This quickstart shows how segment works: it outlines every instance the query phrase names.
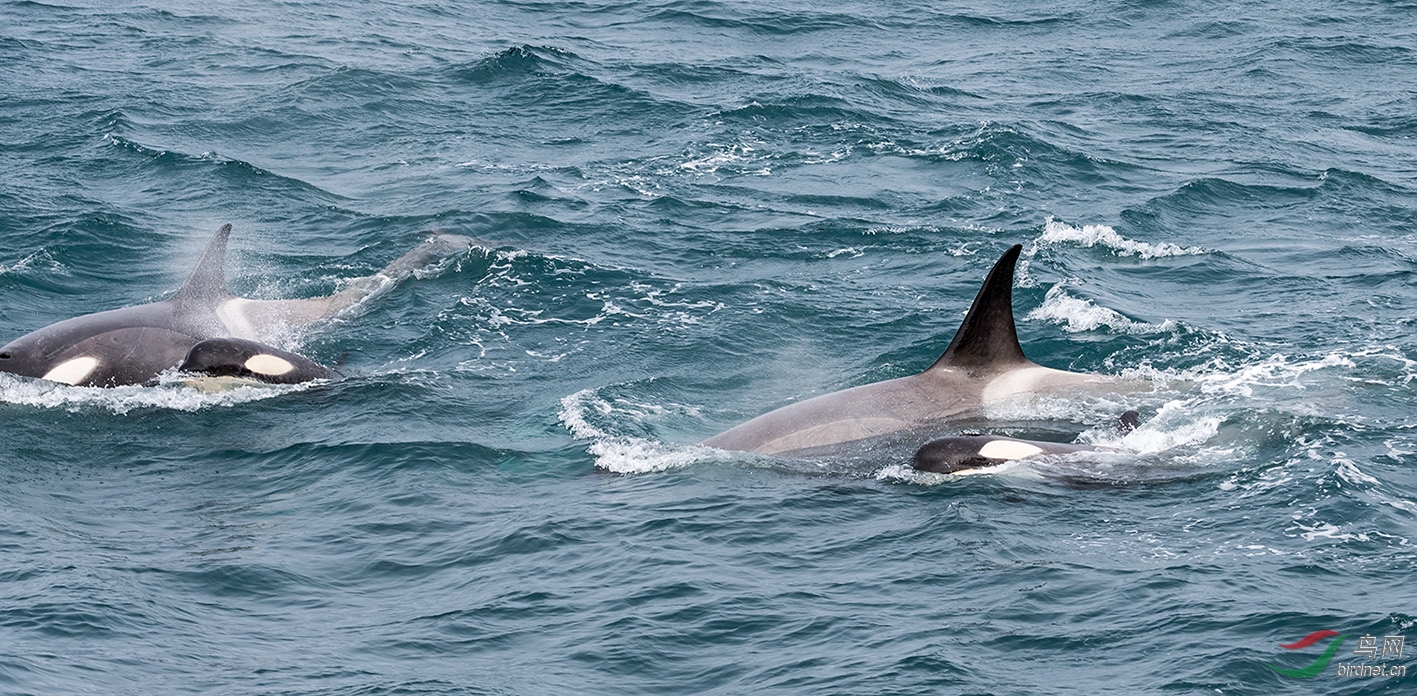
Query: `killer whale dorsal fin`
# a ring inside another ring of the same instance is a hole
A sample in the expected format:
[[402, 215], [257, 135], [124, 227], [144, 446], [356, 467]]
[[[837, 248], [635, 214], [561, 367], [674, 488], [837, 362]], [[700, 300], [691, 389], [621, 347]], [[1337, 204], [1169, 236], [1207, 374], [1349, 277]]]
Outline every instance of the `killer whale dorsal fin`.
[[1021, 245], [1015, 244], [1004, 253], [989, 272], [966, 316], [950, 344], [941, 356], [927, 371], [937, 369], [960, 369], [970, 372], [988, 372], [1009, 367], [1029, 364], [1018, 341], [1012, 306], [1012, 289], [1015, 265], [1022, 249]]
[[171, 299], [177, 301], [189, 301], [230, 297], [225, 275], [225, 255], [228, 239], [232, 228], [231, 224], [225, 224], [212, 237], [198, 262], [184, 283]]

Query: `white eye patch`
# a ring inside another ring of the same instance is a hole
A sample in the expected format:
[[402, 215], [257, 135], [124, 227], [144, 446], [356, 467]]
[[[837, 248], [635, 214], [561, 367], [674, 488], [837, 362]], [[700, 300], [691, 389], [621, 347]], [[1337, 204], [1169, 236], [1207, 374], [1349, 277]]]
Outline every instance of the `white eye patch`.
[[90, 356], [85, 356], [68, 360], [54, 367], [45, 374], [41, 379], [72, 385], [76, 385], [82, 382], [92, 373], [99, 363], [97, 358]]
[[1043, 452], [1041, 448], [1027, 443], [1005, 440], [992, 440], [984, 445], [979, 451], [980, 456], [991, 459], [1016, 460], [1034, 456]]
[[277, 356], [266, 354], [257, 354], [246, 360], [244, 366], [247, 370], [261, 375], [274, 376], [284, 375], [294, 369], [294, 365], [288, 361]]

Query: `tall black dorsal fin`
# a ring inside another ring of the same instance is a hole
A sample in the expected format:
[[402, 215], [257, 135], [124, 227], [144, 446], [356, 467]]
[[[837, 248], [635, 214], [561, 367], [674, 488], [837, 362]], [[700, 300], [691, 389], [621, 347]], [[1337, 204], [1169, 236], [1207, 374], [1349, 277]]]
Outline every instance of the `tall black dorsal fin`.
[[173, 300], [186, 301], [210, 298], [222, 298], [230, 296], [224, 269], [227, 243], [232, 227], [229, 223], [219, 229], [210, 241], [197, 264], [185, 282], [173, 297]]
[[1016, 244], [1008, 249], [996, 263], [987, 276], [972, 305], [951, 343], [930, 369], [947, 368], [961, 369], [971, 372], [985, 372], [1000, 368], [1028, 363], [1017, 337], [1012, 307], [1012, 290], [1015, 266], [1023, 246]]

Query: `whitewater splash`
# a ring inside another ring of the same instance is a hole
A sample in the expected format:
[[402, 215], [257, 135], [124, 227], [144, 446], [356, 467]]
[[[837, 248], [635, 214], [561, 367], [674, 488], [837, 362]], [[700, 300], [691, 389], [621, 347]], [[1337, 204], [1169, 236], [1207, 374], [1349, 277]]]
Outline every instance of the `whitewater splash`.
[[1042, 304], [1024, 316], [1025, 320], [1041, 320], [1061, 324], [1066, 332], [1073, 333], [1088, 332], [1104, 327], [1120, 333], [1141, 334], [1169, 331], [1176, 326], [1175, 322], [1168, 319], [1159, 324], [1151, 324], [1135, 321], [1111, 309], [1099, 306], [1089, 300], [1073, 297], [1066, 292], [1065, 283], [1059, 283], [1049, 289]]
[[1078, 227], [1061, 222], [1050, 216], [1045, 221], [1043, 233], [1026, 252], [1026, 256], [1033, 256], [1040, 247], [1072, 243], [1087, 247], [1101, 246], [1112, 250], [1115, 254], [1125, 256], [1137, 256], [1143, 259], [1206, 254], [1205, 250], [1198, 247], [1184, 247], [1167, 242], [1153, 244], [1125, 238], [1111, 227], [1104, 225], [1086, 225]]
[[122, 416], [136, 410], [161, 409], [192, 412], [213, 408], [222, 408], [303, 391], [325, 382], [311, 382], [289, 385], [257, 384], [241, 384], [219, 391], [196, 389], [186, 384], [186, 379], [173, 370], [159, 376], [159, 384], [152, 386], [133, 385], [109, 388], [71, 386], [55, 382], [31, 379], [0, 373], [0, 403], [77, 412], [94, 409]]
[[655, 415], [663, 415], [670, 410], [665, 407], [619, 400], [613, 403], [592, 389], [585, 389], [562, 398], [558, 417], [575, 439], [591, 441], [587, 451], [596, 458], [596, 466], [615, 473], [632, 474], [659, 472], [686, 467], [696, 463], [731, 460], [732, 454], [709, 448], [668, 444], [647, 438], [613, 434], [597, 425], [595, 421], [610, 418], [618, 420], [627, 418], [640, 423]]

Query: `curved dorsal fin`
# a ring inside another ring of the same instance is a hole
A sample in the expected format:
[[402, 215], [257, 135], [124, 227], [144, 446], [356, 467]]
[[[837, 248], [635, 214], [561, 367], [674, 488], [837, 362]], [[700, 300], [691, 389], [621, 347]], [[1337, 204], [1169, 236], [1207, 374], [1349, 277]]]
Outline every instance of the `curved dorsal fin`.
[[990, 271], [955, 336], [943, 354], [929, 369], [944, 368], [961, 369], [970, 372], [985, 372], [1029, 363], [1018, 341], [1012, 308], [1012, 289], [1015, 265], [1023, 246], [1015, 244], [1005, 252]]
[[184, 283], [171, 299], [181, 301], [188, 301], [212, 298], [224, 298], [230, 296], [224, 272], [225, 256], [228, 238], [232, 228], [229, 223], [219, 229], [210, 241], [197, 264]]

